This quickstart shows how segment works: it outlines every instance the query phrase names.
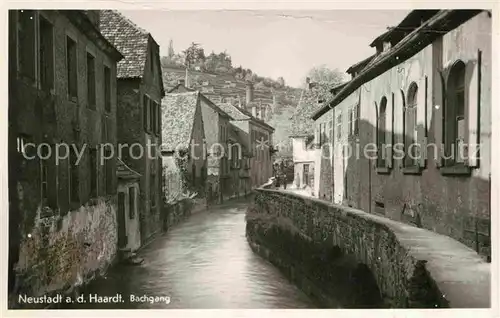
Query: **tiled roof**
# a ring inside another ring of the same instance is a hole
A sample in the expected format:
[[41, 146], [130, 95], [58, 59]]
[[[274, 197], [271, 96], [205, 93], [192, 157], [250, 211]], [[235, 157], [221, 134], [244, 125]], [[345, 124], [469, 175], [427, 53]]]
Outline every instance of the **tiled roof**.
[[136, 25], [131, 21], [120, 13], [114, 10], [102, 10], [100, 16], [100, 30], [104, 37], [112, 44], [113, 44], [124, 57], [117, 65], [117, 78], [141, 78], [143, 75], [147, 57], [148, 42], [150, 34]]
[[[310, 89], [305, 89], [302, 94], [293, 116], [292, 115], [291, 132], [292, 135], [309, 135], [314, 133], [314, 120], [312, 120], [311, 116], [333, 97], [328, 91], [330, 87], [329, 85], [323, 85], [319, 84], [317, 88], [309, 90]], [[317, 100], [324, 100], [324, 102], [320, 104]]]
[[126, 165], [123, 161], [118, 158], [117, 159], [117, 177], [123, 179], [137, 178], [141, 177], [141, 174], [132, 169]]
[[220, 108], [231, 117], [235, 120], [247, 120], [251, 118], [252, 117], [250, 113], [249, 113], [245, 110], [232, 105], [228, 103], [219, 103], [218, 106]]
[[190, 142], [192, 130], [193, 128], [199, 93], [197, 92], [173, 93], [167, 94], [162, 100], [162, 109], [161, 113], [162, 117], [162, 150], [169, 151], [181, 150], [188, 149]]

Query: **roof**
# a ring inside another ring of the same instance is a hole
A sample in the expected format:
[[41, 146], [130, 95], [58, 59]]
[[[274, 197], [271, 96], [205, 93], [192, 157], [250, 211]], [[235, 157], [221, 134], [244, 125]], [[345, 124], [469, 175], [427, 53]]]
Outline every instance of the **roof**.
[[376, 55], [377, 54], [374, 54], [370, 56], [361, 61], [360, 61], [355, 64], [351, 66], [347, 69], [346, 73], [350, 74], [358, 71], [364, 68]]
[[161, 113], [162, 119], [162, 151], [167, 151], [184, 150], [189, 148], [198, 102], [198, 96], [199, 92], [174, 93], [167, 94], [162, 100], [162, 109]]
[[[237, 107], [229, 103], [218, 103], [219, 107], [229, 114], [234, 120], [238, 121], [242, 121], [249, 120], [258, 125], [270, 130], [275, 131], [275, 128], [266, 123], [265, 121], [255, 117], [247, 110], [243, 108]], [[251, 105], [256, 102], [252, 102], [253, 103], [246, 106]]]
[[413, 10], [395, 27], [391, 28], [387, 31], [381, 35], [376, 38], [369, 46], [373, 47], [377, 46], [379, 43], [387, 41], [398, 42], [415, 29], [419, 27], [424, 21], [426, 21], [439, 12], [439, 10]]
[[[407, 37], [383, 54], [377, 55], [361, 72], [358, 76], [354, 78], [337, 94], [333, 98], [330, 102], [313, 114], [311, 118], [316, 120], [330, 109], [334, 107], [364, 84], [375, 78], [391, 68], [404, 62], [422, 50], [445, 32], [451, 31], [484, 10], [441, 10], [441, 11], [412, 32]], [[425, 32], [429, 29], [438, 29], [442, 32]]]
[[168, 93], [172, 93], [180, 89], [183, 89], [188, 92], [198, 92], [200, 97], [206, 102], [209, 106], [210, 107], [221, 115], [228, 118], [230, 120], [234, 120], [234, 118], [227, 112], [214, 103], [201, 92], [201, 91], [186, 87], [184, 84], [180, 83], [168, 91]]
[[117, 65], [117, 78], [142, 78], [147, 59], [148, 45], [150, 34], [146, 30], [142, 29], [120, 13], [114, 10], [102, 10], [100, 16], [100, 30], [104, 37], [116, 47], [124, 57]]
[[345, 81], [347, 82], [341, 83], [340, 84], [333, 86], [335, 87], [330, 88], [330, 93], [335, 94], [346, 85], [350, 82], [349, 81]]
[[[304, 89], [302, 93], [294, 114], [291, 119], [292, 120], [291, 127], [291, 136], [297, 136], [313, 134], [314, 126], [314, 122], [310, 117], [325, 103], [318, 103], [319, 100], [324, 100], [327, 104], [333, 95], [329, 94], [330, 86], [326, 84], [319, 84], [315, 89]], [[345, 83], [336, 86], [334, 87], [345, 85]]]
[[227, 103], [219, 103], [218, 106], [225, 112], [230, 115], [233, 119], [238, 121], [243, 120], [249, 120], [252, 116], [245, 110], [232, 105], [233, 104]]
[[141, 177], [142, 175], [129, 167], [119, 158], [117, 158], [117, 177], [120, 179], [136, 179]]
[[100, 49], [113, 58], [117, 62], [124, 58], [123, 54], [109, 41], [103, 35], [100, 31], [94, 24], [88, 16], [84, 10], [60, 10], [60, 12], [68, 18], [71, 22], [74, 25], [83, 33]]

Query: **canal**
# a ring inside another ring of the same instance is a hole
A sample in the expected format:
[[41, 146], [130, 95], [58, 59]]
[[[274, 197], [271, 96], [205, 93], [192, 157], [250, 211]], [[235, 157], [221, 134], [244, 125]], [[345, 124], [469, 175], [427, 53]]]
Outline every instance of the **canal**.
[[[195, 214], [142, 249], [137, 255], [145, 260], [140, 266], [120, 265], [109, 272], [108, 277], [95, 281], [81, 294], [88, 302], [84, 304], [75, 304], [70, 308], [79, 309], [91, 308], [96, 309], [133, 309], [251, 309], [319, 308], [307, 296], [291, 283], [272, 265], [252, 252], [245, 238], [245, 214], [247, 202], [230, 202], [216, 208]], [[121, 300], [117, 303], [98, 303], [96, 296], [114, 296], [121, 295]], [[137, 302], [130, 302], [131, 295], [141, 300]], [[91, 303], [89, 295], [94, 295]]]

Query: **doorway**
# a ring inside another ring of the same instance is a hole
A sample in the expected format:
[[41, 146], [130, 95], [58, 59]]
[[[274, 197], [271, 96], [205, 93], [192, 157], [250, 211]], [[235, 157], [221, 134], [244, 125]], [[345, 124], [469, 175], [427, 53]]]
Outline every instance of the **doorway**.
[[126, 218], [125, 197], [125, 193], [123, 192], [118, 192], [118, 213], [117, 217], [118, 227], [118, 248], [124, 248], [127, 246], [128, 240], [127, 242], [126, 225]]

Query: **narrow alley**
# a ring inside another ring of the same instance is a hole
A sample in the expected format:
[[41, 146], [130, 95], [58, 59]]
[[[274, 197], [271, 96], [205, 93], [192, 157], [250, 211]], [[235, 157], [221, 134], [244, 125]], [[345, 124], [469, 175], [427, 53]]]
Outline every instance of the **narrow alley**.
[[[87, 298], [94, 293], [100, 296], [114, 296], [121, 293], [124, 302], [118, 304], [90, 303], [73, 305], [72, 309], [116, 309], [120, 308], [155, 309], [224, 309], [276, 308], [314, 308], [315, 304], [311, 300], [289, 281], [272, 265], [252, 252], [245, 238], [245, 213], [248, 202], [241, 201], [228, 203], [207, 212], [195, 214], [149, 245], [137, 254], [144, 259], [144, 264], [137, 266], [122, 266], [115, 269], [104, 279], [100, 279], [91, 284], [82, 294]], [[152, 303], [130, 303], [130, 295], [158, 297], [166, 296], [171, 298], [169, 304], [163, 301]]]

